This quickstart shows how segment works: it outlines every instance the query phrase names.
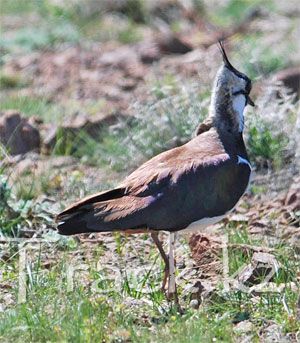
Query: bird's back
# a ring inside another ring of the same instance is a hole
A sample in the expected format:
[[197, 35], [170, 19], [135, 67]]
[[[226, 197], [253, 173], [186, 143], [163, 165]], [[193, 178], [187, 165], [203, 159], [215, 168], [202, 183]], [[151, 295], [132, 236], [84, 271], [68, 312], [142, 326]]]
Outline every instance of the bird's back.
[[240, 163], [238, 154], [245, 154], [243, 142], [237, 141], [236, 147], [229, 153], [216, 129], [212, 127], [207, 131], [203, 132], [184, 145], [161, 153], [145, 163], [130, 175], [115, 189], [93, 195], [71, 206], [57, 216], [59, 233], [68, 235], [76, 233], [136, 230], [156, 230], [177, 231], [185, 228], [195, 221], [222, 215], [232, 209], [244, 192], [248, 184], [251, 171], [247, 163]]

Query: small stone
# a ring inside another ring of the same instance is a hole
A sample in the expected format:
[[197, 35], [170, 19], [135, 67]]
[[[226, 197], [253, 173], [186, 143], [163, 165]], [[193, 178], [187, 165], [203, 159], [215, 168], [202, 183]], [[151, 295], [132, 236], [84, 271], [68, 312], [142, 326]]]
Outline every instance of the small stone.
[[28, 118], [22, 117], [20, 113], [14, 110], [10, 110], [5, 112], [0, 113], [1, 116], [0, 121], [0, 143], [2, 143], [11, 155], [25, 154], [27, 152], [33, 150], [40, 150], [40, 134], [38, 129], [30, 122]]
[[189, 302], [191, 303], [189, 304], [191, 308], [196, 309], [198, 309], [200, 305], [199, 301], [197, 299], [193, 299]]
[[235, 326], [234, 331], [239, 334], [243, 334], [252, 332], [253, 328], [253, 324], [249, 320], [245, 320], [240, 322]]
[[159, 60], [161, 57], [161, 53], [157, 45], [153, 42], [149, 42], [140, 45], [139, 52], [141, 61], [146, 64], [150, 64], [154, 62]]
[[254, 253], [250, 264], [246, 266], [242, 269], [238, 275], [238, 280], [241, 285], [248, 287], [258, 284], [271, 281], [275, 273], [278, 273], [279, 265], [274, 255], [267, 253], [258, 252]]
[[125, 66], [134, 62], [138, 62], [138, 56], [137, 52], [132, 49], [131, 47], [127, 46], [120, 46], [122, 47], [115, 48], [113, 51], [105, 52], [99, 58], [99, 63], [107, 67], [111, 66], [122, 69]]
[[193, 50], [189, 43], [180, 37], [175, 35], [173, 32], [166, 32], [162, 33], [162, 31], [156, 38], [157, 45], [158, 45], [161, 52], [167, 54], [185, 54]]
[[300, 89], [300, 66], [289, 68], [280, 71], [275, 74], [274, 76], [274, 80], [282, 82], [285, 87], [289, 88], [292, 92], [296, 94], [298, 99], [299, 99]]

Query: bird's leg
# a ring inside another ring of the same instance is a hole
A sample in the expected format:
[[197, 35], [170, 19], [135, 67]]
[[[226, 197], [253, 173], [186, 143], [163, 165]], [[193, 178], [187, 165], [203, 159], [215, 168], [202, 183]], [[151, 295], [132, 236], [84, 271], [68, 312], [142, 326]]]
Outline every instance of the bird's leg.
[[168, 298], [170, 299], [174, 298], [176, 304], [179, 308], [179, 304], [177, 291], [175, 279], [175, 260], [174, 255], [175, 245], [176, 233], [172, 232], [170, 232], [169, 241], [169, 271], [168, 290]]
[[175, 264], [174, 253], [176, 233], [170, 233], [169, 248], [169, 256], [167, 256], [158, 237], [158, 233], [153, 232], [155, 233], [151, 233], [151, 236], [157, 247], [165, 263], [164, 278], [162, 286], [162, 290], [165, 291], [166, 283], [168, 279], [168, 284], [167, 297], [170, 301], [173, 297], [175, 302], [178, 311], [181, 315], [183, 312], [179, 303], [176, 285], [175, 280]]
[[161, 242], [158, 237], [158, 233], [152, 231], [151, 236], [158, 249], [165, 264], [164, 274], [164, 278], [162, 284], [162, 291], [164, 291], [169, 274], [169, 259], [164, 250]]

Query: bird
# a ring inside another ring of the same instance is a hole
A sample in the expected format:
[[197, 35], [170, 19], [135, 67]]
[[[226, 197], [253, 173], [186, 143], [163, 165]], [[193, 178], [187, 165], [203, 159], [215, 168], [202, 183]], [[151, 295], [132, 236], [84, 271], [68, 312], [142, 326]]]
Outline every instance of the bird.
[[[99, 232], [149, 233], [158, 249], [165, 264], [162, 288], [166, 293], [168, 299], [173, 299], [178, 305], [178, 298], [175, 277], [175, 264], [174, 253], [176, 237], [179, 232], [197, 231], [220, 221], [233, 209], [248, 187], [251, 173], [251, 167], [243, 138], [244, 122], [244, 110], [247, 105], [255, 106], [250, 96], [251, 79], [233, 67], [226, 54], [223, 42], [219, 41], [218, 45], [223, 61], [215, 77], [208, 116], [206, 120], [198, 126], [194, 136], [185, 144], [163, 152], [155, 156], [140, 166], [121, 182], [116, 188], [91, 195], [69, 206], [56, 216], [58, 234], [66, 235]], [[169, 251], [167, 254], [157, 234], [162, 231], [169, 232]]]

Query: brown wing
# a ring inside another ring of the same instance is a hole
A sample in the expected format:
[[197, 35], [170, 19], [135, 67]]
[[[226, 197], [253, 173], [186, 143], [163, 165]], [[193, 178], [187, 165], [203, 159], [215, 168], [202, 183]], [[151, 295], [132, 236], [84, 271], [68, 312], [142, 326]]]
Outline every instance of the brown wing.
[[[129, 229], [137, 229], [149, 227], [150, 218], [155, 215], [155, 204], [167, 194], [166, 189], [170, 190], [170, 186], [176, 184], [178, 179], [190, 172], [194, 172], [200, 166], [202, 167], [216, 165], [230, 159], [218, 137], [216, 131], [212, 129], [196, 137], [185, 145], [165, 152], [158, 155], [145, 163], [125, 179], [118, 188], [109, 191], [96, 194], [86, 198], [72, 205], [57, 216], [58, 226], [59, 233], [66, 235], [83, 232], [124, 230]], [[168, 202], [164, 204], [164, 206], [168, 206]]]
[[211, 130], [203, 133], [182, 146], [170, 150], [162, 153], [149, 160], [128, 176], [120, 186], [124, 188], [132, 194], [139, 194], [144, 192], [154, 183], [160, 184], [164, 180], [170, 178], [174, 184], [180, 176], [191, 170], [194, 170], [201, 165], [202, 166], [217, 164], [229, 158], [215, 130], [211, 128]]

